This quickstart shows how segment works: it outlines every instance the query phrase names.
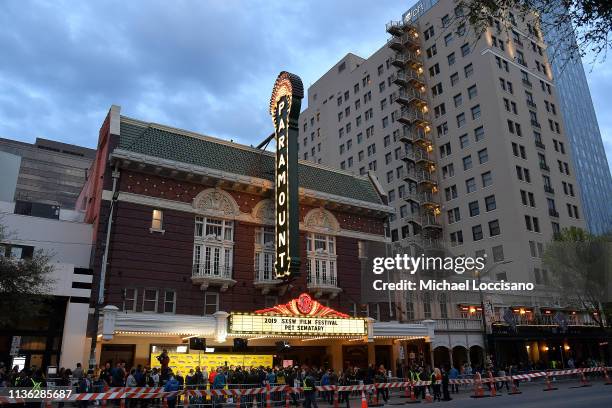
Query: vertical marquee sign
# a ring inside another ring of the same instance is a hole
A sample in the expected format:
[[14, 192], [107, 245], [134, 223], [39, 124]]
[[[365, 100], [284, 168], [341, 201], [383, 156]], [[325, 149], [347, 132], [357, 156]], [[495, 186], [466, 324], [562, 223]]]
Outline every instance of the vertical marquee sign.
[[304, 95], [302, 80], [296, 75], [283, 71], [279, 75], [274, 85], [270, 105], [270, 112], [274, 123], [276, 146], [275, 175], [275, 205], [276, 209], [275, 242], [276, 246], [275, 275], [277, 279], [286, 279], [299, 274], [300, 263], [299, 242], [299, 222], [298, 213], [299, 209], [298, 190], [298, 159], [297, 153], [299, 130], [298, 122], [301, 106], [301, 100]]

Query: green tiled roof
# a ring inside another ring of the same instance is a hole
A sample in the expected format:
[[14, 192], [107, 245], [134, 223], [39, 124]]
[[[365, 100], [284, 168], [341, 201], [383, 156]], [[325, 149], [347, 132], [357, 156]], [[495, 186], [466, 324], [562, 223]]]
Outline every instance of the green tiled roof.
[[[120, 142], [118, 148], [137, 153], [209, 168], [236, 174], [264, 179], [273, 180], [274, 174], [274, 155], [263, 153], [256, 149], [240, 145], [234, 145], [207, 137], [198, 137], [163, 129], [153, 125], [122, 118], [120, 125]], [[376, 204], [383, 204], [372, 182], [366, 177], [358, 177], [346, 173], [308, 164], [299, 163], [299, 185], [303, 188]]]

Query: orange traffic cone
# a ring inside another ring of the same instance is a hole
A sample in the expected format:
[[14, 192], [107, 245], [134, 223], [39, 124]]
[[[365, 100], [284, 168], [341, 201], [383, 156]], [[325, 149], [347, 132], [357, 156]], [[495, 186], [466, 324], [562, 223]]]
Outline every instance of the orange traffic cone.
[[410, 387], [410, 399], [404, 403], [420, 403], [420, 401], [416, 399], [415, 390], [415, 382], [412, 382], [411, 386]]
[[584, 370], [581, 370], [581, 383], [580, 387], [588, 387], [593, 385], [589, 383], [585, 375], [585, 374]]
[[553, 387], [550, 378], [548, 371], [546, 374], [546, 388], [542, 391], [549, 391], [558, 390], [558, 388], [557, 387]]
[[482, 386], [482, 380], [481, 376], [479, 372], [476, 372], [474, 380], [474, 394], [469, 397], [476, 398], [481, 398], [485, 397], [484, 392]]
[[603, 366], [604, 378], [606, 382], [605, 381], [604, 385], [612, 385], [612, 381], [608, 375], [607, 368], [606, 366]]
[[491, 397], [495, 397], [499, 395], [497, 395], [496, 383], [493, 376], [491, 371], [489, 369], [488, 374], [488, 375], [490, 390], [490, 395]]
[[368, 404], [366, 399], [364, 390], [362, 388], [361, 399], [361, 408], [368, 408]]
[[511, 376], [510, 378], [512, 386], [512, 391], [508, 393], [509, 395], [522, 394], [522, 391], [519, 390], [514, 379]]
[[425, 386], [425, 402], [429, 403], [433, 403], [433, 397], [431, 395], [429, 391], [429, 387], [427, 386]]

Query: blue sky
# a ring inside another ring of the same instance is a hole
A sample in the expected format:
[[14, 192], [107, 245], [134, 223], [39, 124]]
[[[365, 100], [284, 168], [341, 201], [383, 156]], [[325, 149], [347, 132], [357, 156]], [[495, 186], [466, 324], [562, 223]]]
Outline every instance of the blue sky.
[[[386, 42], [385, 23], [399, 18], [415, 1], [314, 0], [301, 2], [228, 0], [204, 1], [35, 1], [3, 0], [0, 6], [0, 137], [32, 142], [37, 136], [95, 148], [99, 127], [111, 103], [120, 105], [124, 115], [165, 124], [249, 144], [256, 144], [273, 130], [267, 109], [271, 88], [279, 71], [288, 70], [301, 76], [306, 88], [348, 52], [367, 57]], [[594, 67], [587, 65], [586, 69], [608, 156], [612, 157], [612, 105], [609, 97], [612, 93], [612, 66], [602, 63]]]

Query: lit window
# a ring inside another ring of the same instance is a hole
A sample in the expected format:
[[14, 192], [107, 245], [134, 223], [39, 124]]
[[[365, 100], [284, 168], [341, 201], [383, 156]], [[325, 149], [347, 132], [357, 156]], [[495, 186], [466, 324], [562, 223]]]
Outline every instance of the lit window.
[[212, 276], [226, 278], [230, 279], [232, 274], [233, 246], [233, 221], [197, 216], [195, 220], [194, 245], [193, 266], [193, 274], [200, 276]]
[[153, 211], [152, 218], [151, 229], [155, 231], [162, 231], [163, 229], [163, 212], [160, 210], [156, 209], [154, 210]]

